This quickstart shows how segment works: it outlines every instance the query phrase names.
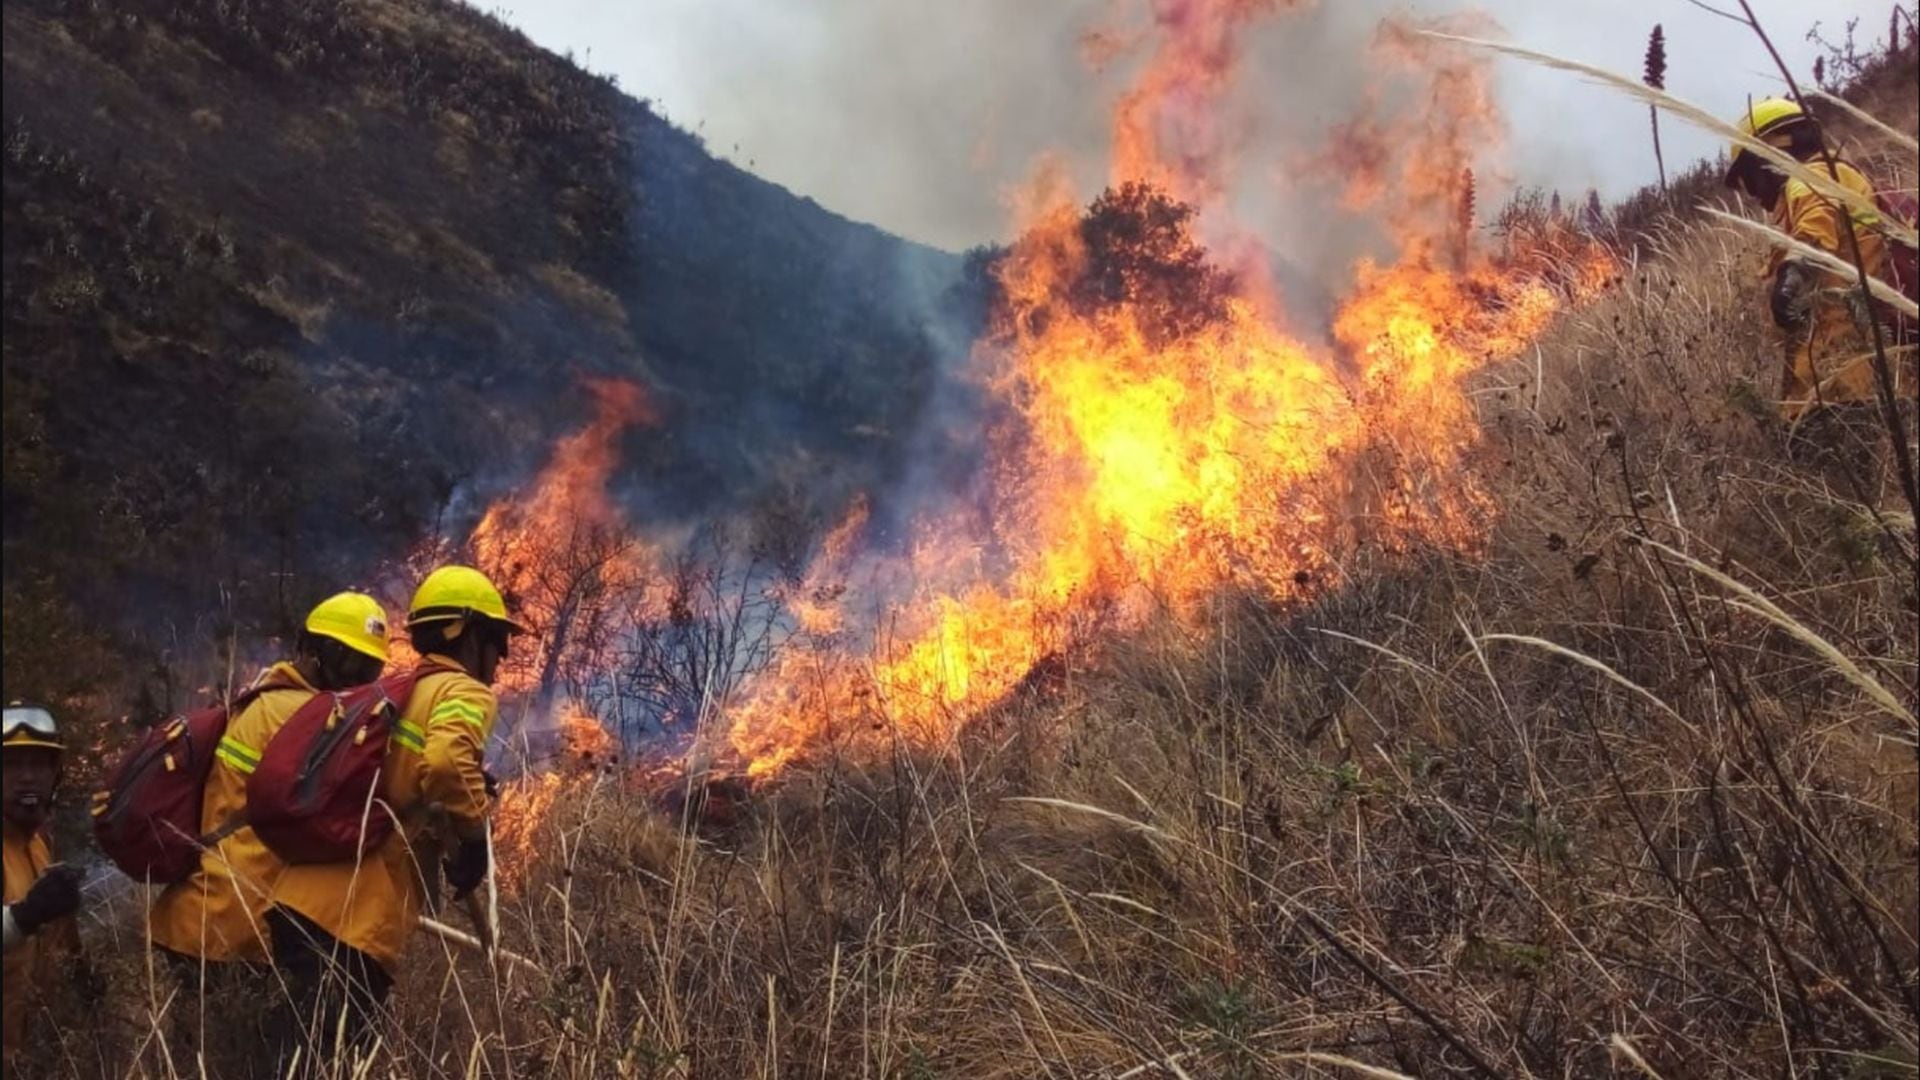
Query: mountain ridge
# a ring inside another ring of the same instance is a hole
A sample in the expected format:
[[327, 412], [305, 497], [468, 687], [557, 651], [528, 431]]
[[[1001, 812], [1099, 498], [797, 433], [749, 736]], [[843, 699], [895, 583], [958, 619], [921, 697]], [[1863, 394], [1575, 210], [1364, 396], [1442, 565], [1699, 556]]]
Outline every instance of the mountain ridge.
[[[352, 580], [432, 527], [457, 489], [485, 495], [524, 474], [589, 407], [580, 376], [615, 376], [645, 383], [664, 422], [627, 438], [628, 483], [646, 513], [673, 518], [724, 512], [797, 486], [781, 471], [808, 469], [807, 492], [823, 512], [853, 489], [883, 485], [943, 358], [968, 336], [939, 326], [962, 259], [854, 221], [720, 159], [612, 83], [544, 50], [496, 18], [448, 0], [342, 0], [296, 5], [131, 0], [108, 9], [60, 0], [12, 0], [4, 6], [6, 126], [6, 578], [9, 606], [74, 627], [8, 624], [50, 639], [81, 631], [156, 662], [184, 649], [180, 635], [286, 632], [307, 601]], [[14, 695], [56, 690], [8, 653], [7, 687]], [[231, 616], [195, 621], [224, 597]]]

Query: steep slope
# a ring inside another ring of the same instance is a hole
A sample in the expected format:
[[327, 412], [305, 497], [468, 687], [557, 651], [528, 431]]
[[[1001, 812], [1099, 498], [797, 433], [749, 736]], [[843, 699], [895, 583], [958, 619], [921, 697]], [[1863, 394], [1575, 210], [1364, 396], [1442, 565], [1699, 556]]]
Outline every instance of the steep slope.
[[[581, 375], [623, 376], [647, 385], [663, 422], [631, 437], [626, 454], [652, 514], [704, 512], [746, 502], [803, 467], [823, 497], [878, 480], [929, 385], [939, 351], [929, 325], [960, 260], [849, 221], [720, 161], [633, 99], [465, 5], [438, 0], [273, 3], [21, 0], [5, 5], [5, 514], [7, 627], [42, 641], [138, 632], [150, 650], [224, 634], [233, 618], [281, 629], [298, 606], [416, 535], [456, 492], [517, 475], [585, 404], [573, 389]], [[43, 667], [9, 644], [6, 680], [10, 695], [65, 690]], [[196, 626], [224, 597], [228, 616]]]

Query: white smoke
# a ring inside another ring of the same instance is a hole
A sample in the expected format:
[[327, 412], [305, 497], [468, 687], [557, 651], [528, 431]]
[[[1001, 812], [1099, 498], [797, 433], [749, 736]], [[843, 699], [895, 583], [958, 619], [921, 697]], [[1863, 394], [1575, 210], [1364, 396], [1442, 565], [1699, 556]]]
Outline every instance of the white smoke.
[[[1092, 76], [1080, 50], [1088, 29], [1143, 25], [1147, 0], [970, 0], [964, 3], [839, 0], [546, 0], [505, 15], [541, 43], [619, 77], [627, 91], [656, 100], [673, 120], [704, 135], [711, 150], [842, 213], [951, 250], [1008, 237], [1002, 194], [1027, 176], [1037, 155], [1056, 151], [1089, 196], [1105, 181], [1109, 105], [1130, 72], [1124, 67]], [[1294, 154], [1352, 109], [1366, 75], [1364, 53], [1375, 24], [1388, 14], [1427, 18], [1478, 7], [1496, 18], [1516, 41], [1634, 73], [1654, 22], [1666, 25], [1672, 90], [1721, 112], [1736, 113], [1748, 95], [1772, 91], [1778, 82], [1763, 48], [1746, 31], [1683, 0], [1485, 0], [1481, 3], [1324, 0], [1313, 11], [1267, 19], [1253, 32], [1236, 112], [1248, 138], [1236, 214], [1276, 250], [1315, 246], [1325, 218], [1287, 188]], [[1654, 177], [1643, 107], [1565, 75], [1503, 64], [1499, 96], [1516, 132], [1509, 174], [1519, 183], [1618, 197]], [[1816, 21], [1835, 35], [1856, 15], [1866, 37], [1886, 19], [1887, 0], [1755, 0], [1755, 8], [1792, 64], [1805, 72], [1817, 51], [1804, 35]], [[1712, 156], [1715, 140], [1675, 124], [1663, 133], [1670, 164]]]

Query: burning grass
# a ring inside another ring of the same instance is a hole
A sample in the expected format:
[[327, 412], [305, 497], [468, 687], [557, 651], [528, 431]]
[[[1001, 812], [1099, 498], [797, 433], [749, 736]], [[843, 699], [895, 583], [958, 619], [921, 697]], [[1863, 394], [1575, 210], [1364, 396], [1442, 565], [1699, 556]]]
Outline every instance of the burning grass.
[[[1912, 1075], [1920, 1038], [1920, 829], [1916, 829], [1914, 533], [1874, 471], [1849, 477], [1789, 456], [1766, 396], [1778, 363], [1755, 318], [1753, 241], [1701, 223], [1660, 236], [1658, 257], [1622, 272], [1549, 219], [1517, 247], [1460, 261], [1448, 236], [1407, 245], [1399, 261], [1364, 269], [1326, 349], [1293, 340], [1219, 275], [1181, 278], [1220, 303], [1196, 323], [1159, 318], [1126, 273], [1088, 275], [1081, 219], [1045, 201], [1001, 273], [1008, 300], [986, 358], [1020, 421], [994, 446], [1004, 477], [984, 536], [935, 518], [911, 550], [917, 588], [885, 593], [889, 630], [859, 648], [858, 570], [886, 577], [860, 548], [862, 506], [807, 569], [782, 575], [660, 569], [616, 681], [694, 718], [671, 797], [658, 774], [594, 761], [519, 782], [503, 808], [506, 942], [541, 969], [506, 971], [423, 937], [400, 991], [385, 1068], [405, 1076], [1589, 1076]], [[70, 1074], [181, 1076], [142, 1039], [162, 1022], [126, 1014], [61, 1048]], [[123, 958], [111, 977], [127, 999], [192, 1010]], [[768, 639], [758, 604], [796, 615], [792, 638]], [[751, 790], [728, 770], [759, 763]]]
[[[506, 940], [546, 971], [495, 975], [474, 958], [423, 938], [399, 997], [390, 1069], [407, 1076], [1068, 1076], [1476, 1075], [1478, 1057], [1494, 1075], [1766, 1075], [1909, 1076], [1916, 1037], [1915, 735], [1809, 636], [1910, 704], [1916, 675], [1911, 580], [1897, 548], [1809, 470], [1787, 459], [1745, 385], [1771, 372], [1747, 313], [1752, 250], [1741, 237], [1699, 227], [1668, 236], [1666, 257], [1546, 334], [1537, 353], [1482, 372], [1473, 400], [1490, 439], [1470, 456], [1500, 514], [1477, 554], [1356, 555], [1341, 587], [1297, 607], [1245, 588], [1201, 600], [1197, 619], [1153, 618], [981, 715], [946, 747], [789, 768], [727, 827], [683, 832], [650, 792], [602, 769], [571, 773], [524, 839], [535, 858], [506, 902]], [[137, 1006], [63, 1048], [64, 1075], [124, 1074], [146, 1022]], [[167, 1000], [122, 951], [111, 984], [137, 1003]], [[1785, 633], [1741, 588], [1761, 594], [1805, 633]], [[149, 1050], [134, 1075], [182, 1077]]]

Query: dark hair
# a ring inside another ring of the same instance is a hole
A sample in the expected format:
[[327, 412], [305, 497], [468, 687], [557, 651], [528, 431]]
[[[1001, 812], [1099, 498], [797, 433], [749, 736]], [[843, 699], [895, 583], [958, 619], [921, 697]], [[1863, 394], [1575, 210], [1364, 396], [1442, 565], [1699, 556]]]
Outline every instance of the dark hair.
[[1819, 155], [1822, 144], [1818, 127], [1811, 120], [1803, 120], [1792, 125], [1787, 130], [1790, 140], [1787, 151], [1793, 157], [1802, 161], [1810, 160]]
[[460, 637], [449, 637], [447, 631], [460, 620], [446, 620], [413, 625], [409, 629], [410, 639], [416, 651], [422, 654], [433, 653], [447, 653], [457, 647], [456, 642], [471, 634], [481, 641], [493, 641], [503, 643], [507, 635], [507, 625], [485, 617], [473, 616], [465, 620], [466, 628]]
[[339, 645], [332, 639], [302, 628], [294, 641], [297, 654], [319, 658], [323, 657], [329, 645]]
[[409, 636], [412, 644], [417, 652], [423, 655], [431, 653], [446, 653], [452, 643], [445, 632], [457, 619], [416, 624], [409, 627]]

